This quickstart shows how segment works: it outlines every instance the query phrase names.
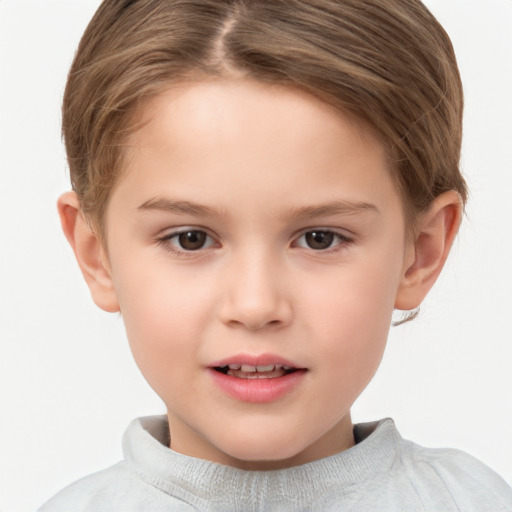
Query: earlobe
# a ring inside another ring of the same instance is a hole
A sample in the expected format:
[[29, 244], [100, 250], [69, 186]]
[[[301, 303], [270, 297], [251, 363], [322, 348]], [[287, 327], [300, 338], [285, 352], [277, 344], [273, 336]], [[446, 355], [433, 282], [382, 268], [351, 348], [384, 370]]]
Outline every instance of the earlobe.
[[120, 310], [118, 301], [111, 277], [105, 252], [100, 239], [90, 226], [81, 209], [79, 200], [75, 192], [67, 192], [59, 197], [57, 205], [63, 231], [74, 252], [78, 263], [89, 288], [94, 302], [102, 309], [108, 312], [116, 312]]
[[408, 250], [410, 256], [405, 258], [405, 263], [402, 276], [395, 303], [395, 308], [402, 310], [413, 310], [419, 306], [437, 279], [445, 263], [460, 225], [462, 217], [462, 205], [460, 197], [456, 191], [448, 191], [436, 197], [429, 209], [420, 216], [416, 238], [411, 243]]

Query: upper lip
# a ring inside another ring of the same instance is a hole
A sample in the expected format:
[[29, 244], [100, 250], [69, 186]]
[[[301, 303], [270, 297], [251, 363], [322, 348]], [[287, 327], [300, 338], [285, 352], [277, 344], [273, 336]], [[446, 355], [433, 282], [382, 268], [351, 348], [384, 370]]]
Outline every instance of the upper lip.
[[293, 362], [278, 355], [267, 353], [263, 354], [238, 354], [216, 361], [208, 366], [214, 368], [223, 367], [236, 364], [252, 366], [267, 366], [271, 365], [278, 366], [286, 366], [295, 369], [303, 369], [303, 367]]

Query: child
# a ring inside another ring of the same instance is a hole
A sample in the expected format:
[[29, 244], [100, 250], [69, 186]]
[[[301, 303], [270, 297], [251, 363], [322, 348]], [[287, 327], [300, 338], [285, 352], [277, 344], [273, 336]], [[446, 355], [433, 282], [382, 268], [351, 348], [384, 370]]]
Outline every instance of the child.
[[487, 467], [460, 451], [426, 449], [402, 439], [390, 419], [353, 426], [349, 408], [374, 375], [382, 356], [393, 310], [415, 311], [438, 277], [458, 229], [467, 192], [458, 168], [461, 140], [462, 90], [450, 39], [418, 0], [245, 0], [105, 0], [86, 30], [71, 70], [64, 99], [63, 128], [74, 190], [58, 199], [62, 225], [97, 305], [106, 311], [121, 312], [134, 357], [146, 379], [166, 404], [167, 416], [136, 419], [124, 434], [124, 462], [73, 484], [45, 505], [41, 511], [218, 510], [429, 510], [512, 510], [512, 489]]

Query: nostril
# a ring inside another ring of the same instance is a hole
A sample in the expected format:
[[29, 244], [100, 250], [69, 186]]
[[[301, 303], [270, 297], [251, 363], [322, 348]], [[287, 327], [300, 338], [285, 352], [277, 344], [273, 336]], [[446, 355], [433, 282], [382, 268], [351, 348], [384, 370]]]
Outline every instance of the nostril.
[[277, 319], [273, 320], [257, 322], [256, 321], [252, 322], [248, 321], [244, 322], [245, 326], [251, 330], [260, 330], [270, 328], [274, 328], [279, 326], [283, 324], [284, 323], [280, 320], [275, 320]]
[[276, 329], [281, 327], [289, 323], [280, 319], [275, 319], [271, 320], [246, 318], [245, 319], [239, 318], [241, 319], [232, 319], [226, 323], [232, 327], [242, 327], [251, 331], [256, 331], [268, 329]]

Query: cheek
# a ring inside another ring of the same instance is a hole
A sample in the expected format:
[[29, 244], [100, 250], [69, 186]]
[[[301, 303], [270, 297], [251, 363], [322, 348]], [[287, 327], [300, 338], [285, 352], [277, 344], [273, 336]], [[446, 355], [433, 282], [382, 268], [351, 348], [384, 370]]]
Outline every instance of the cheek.
[[163, 383], [186, 368], [187, 357], [194, 352], [200, 339], [201, 326], [205, 321], [207, 305], [204, 301], [205, 288], [195, 286], [185, 278], [169, 274], [163, 267], [159, 272], [156, 267], [147, 266], [145, 270], [133, 267], [120, 269], [119, 282], [123, 284], [118, 290], [118, 294], [122, 315], [131, 349], [136, 362], [148, 382], [157, 392]]
[[399, 280], [399, 268], [384, 261], [373, 261], [369, 259], [354, 265], [349, 265], [345, 268], [341, 267], [335, 272], [324, 276], [321, 280], [315, 279], [315, 286], [303, 291], [304, 300], [302, 306], [306, 315], [319, 320], [318, 325], [322, 327], [328, 337], [334, 337], [338, 334], [344, 333], [352, 337], [364, 337], [366, 333], [387, 331], [389, 327]]
[[[310, 325], [312, 330], [316, 329], [316, 337], [319, 343], [317, 354], [322, 358], [322, 364], [329, 364], [329, 373], [338, 377], [332, 382], [338, 382], [340, 387], [357, 395], [362, 391], [374, 374], [381, 360], [387, 339], [393, 310], [399, 270], [383, 262], [372, 264], [368, 261], [356, 268], [352, 265], [347, 273], [340, 271], [335, 278], [325, 282], [324, 291], [316, 287], [316, 293], [309, 293], [307, 304], [304, 302], [304, 309], [310, 317]], [[309, 338], [314, 337], [312, 332]]]

